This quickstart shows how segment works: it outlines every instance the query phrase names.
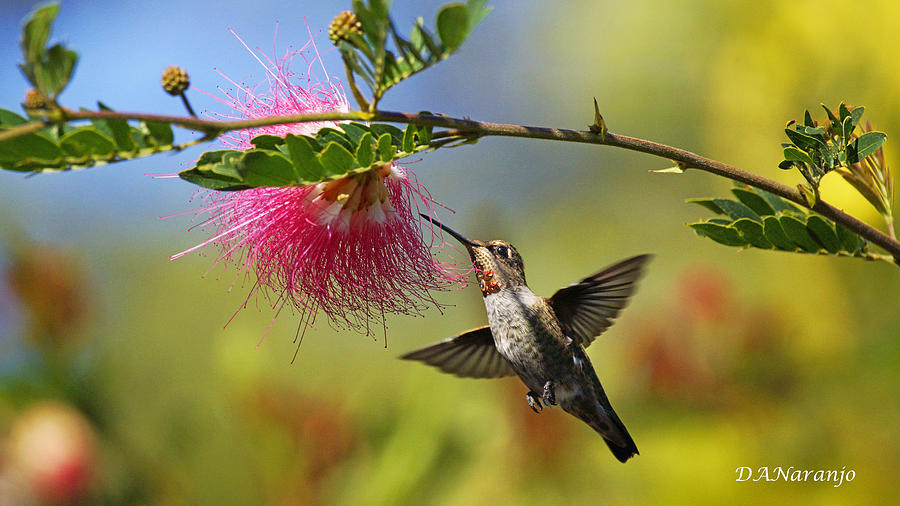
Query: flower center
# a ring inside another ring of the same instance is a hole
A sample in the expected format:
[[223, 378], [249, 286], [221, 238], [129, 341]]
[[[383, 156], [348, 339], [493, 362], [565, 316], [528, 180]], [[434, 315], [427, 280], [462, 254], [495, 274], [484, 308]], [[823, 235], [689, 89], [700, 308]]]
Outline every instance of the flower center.
[[382, 223], [394, 212], [390, 202], [390, 196], [384, 181], [390, 177], [397, 177], [390, 164], [383, 164], [365, 172], [351, 175], [335, 180], [318, 183], [309, 195], [312, 204], [319, 209], [317, 219], [320, 224], [346, 228], [368, 221]]

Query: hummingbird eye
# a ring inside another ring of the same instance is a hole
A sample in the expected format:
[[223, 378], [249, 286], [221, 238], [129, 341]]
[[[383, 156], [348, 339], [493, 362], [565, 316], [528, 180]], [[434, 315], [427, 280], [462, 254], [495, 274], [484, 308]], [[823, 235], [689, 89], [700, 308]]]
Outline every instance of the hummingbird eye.
[[497, 246], [496, 251], [498, 255], [504, 256], [508, 258], [510, 257], [510, 253], [508, 248], [503, 245], [499, 245], [501, 246]]

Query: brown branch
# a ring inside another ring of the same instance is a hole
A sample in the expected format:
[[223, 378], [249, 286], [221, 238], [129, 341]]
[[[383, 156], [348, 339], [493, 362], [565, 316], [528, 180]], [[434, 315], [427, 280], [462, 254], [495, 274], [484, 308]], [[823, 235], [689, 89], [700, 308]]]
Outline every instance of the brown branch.
[[194, 117], [190, 117], [111, 111], [75, 111], [64, 109], [64, 116], [66, 120], [112, 119], [123, 119], [174, 124], [184, 128], [219, 134], [235, 130], [261, 127], [282, 124], [323, 121], [345, 121], [349, 120], [366, 121], [370, 119], [372, 115], [368, 113], [353, 111], [344, 113], [336, 112], [270, 117], [259, 119], [228, 121], [206, 120]]
[[[380, 121], [446, 128], [451, 130], [433, 133], [433, 139], [468, 137], [504, 136], [606, 145], [644, 153], [675, 161], [685, 168], [701, 170], [764, 190], [784, 198], [806, 208], [811, 209], [840, 224], [889, 252], [900, 266], [900, 242], [820, 199], [811, 208], [797, 189], [723, 163], [677, 148], [641, 139], [607, 133], [595, 133], [586, 131], [483, 122], [437, 115], [381, 111], [370, 113], [357, 111], [310, 114], [232, 121], [207, 120], [190, 117], [129, 113], [113, 111], [76, 111], [61, 109], [64, 121], [113, 118], [170, 123], [186, 128], [203, 131], [209, 139], [228, 131], [282, 124], [322, 121]], [[0, 140], [5, 140], [36, 131], [46, 126], [46, 122], [33, 122], [0, 132]], [[50, 123], [55, 118], [46, 118]]]
[[[816, 212], [842, 225], [887, 251], [894, 257], [895, 263], [900, 264], [900, 243], [882, 232], [822, 200], [818, 200], [811, 209], [804, 197], [797, 189], [723, 163], [709, 159], [688, 151], [657, 143], [636, 138], [607, 133], [603, 136], [587, 131], [581, 131], [477, 122], [447, 118], [439, 118], [444, 121], [429, 121], [423, 124], [432, 124], [436, 126], [452, 123], [457, 130], [434, 133], [433, 138], [440, 138], [446, 136], [469, 134], [476, 132], [483, 136], [488, 135], [532, 138], [596, 144], [612, 146], [653, 155], [678, 162], [686, 168], [693, 168], [717, 175], [770, 192]], [[378, 118], [385, 121], [408, 122], [409, 118]]]

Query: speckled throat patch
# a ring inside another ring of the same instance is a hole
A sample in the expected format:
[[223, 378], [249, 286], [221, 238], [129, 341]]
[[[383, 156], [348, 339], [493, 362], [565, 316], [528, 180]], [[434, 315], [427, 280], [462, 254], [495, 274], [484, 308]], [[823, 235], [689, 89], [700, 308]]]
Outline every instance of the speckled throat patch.
[[485, 297], [491, 294], [499, 292], [502, 286], [494, 278], [494, 274], [491, 270], [477, 273], [477, 276], [479, 280], [482, 293]]

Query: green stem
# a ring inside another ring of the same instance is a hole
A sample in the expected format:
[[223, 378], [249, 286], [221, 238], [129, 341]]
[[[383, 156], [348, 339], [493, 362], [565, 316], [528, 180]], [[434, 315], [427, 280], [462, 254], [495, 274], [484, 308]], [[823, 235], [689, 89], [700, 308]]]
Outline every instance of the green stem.
[[33, 121], [35, 122], [25, 123], [0, 132], [0, 142], [39, 131], [49, 124], [42, 121]]
[[360, 108], [364, 110], [369, 110], [370, 104], [359, 89], [355, 79], [355, 74], [352, 70], [346, 59], [345, 60], [345, 70], [349, 87]]
[[[797, 189], [723, 163], [677, 148], [646, 140], [609, 133], [602, 135], [586, 131], [483, 122], [437, 115], [381, 111], [369, 113], [360, 111], [338, 112], [272, 117], [237, 121], [218, 121], [187, 117], [107, 111], [76, 111], [62, 109], [64, 121], [110, 118], [162, 122], [202, 131], [212, 138], [228, 131], [282, 124], [322, 121], [379, 121], [429, 126], [451, 129], [447, 131], [433, 133], [433, 138], [504, 136], [594, 144], [612, 146], [648, 154], [677, 162], [680, 166], [697, 169], [770, 192], [816, 212], [842, 225], [892, 254], [896, 264], [900, 265], [900, 242], [869, 225], [821, 200], [811, 206]], [[36, 131], [45, 126], [45, 122], [34, 122], [0, 132], [0, 141]]]

